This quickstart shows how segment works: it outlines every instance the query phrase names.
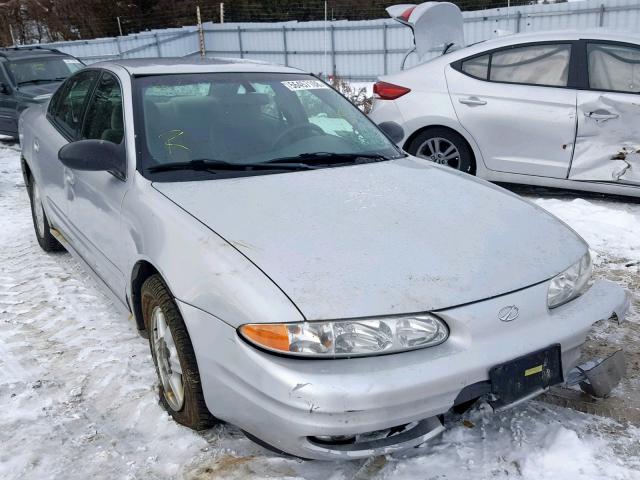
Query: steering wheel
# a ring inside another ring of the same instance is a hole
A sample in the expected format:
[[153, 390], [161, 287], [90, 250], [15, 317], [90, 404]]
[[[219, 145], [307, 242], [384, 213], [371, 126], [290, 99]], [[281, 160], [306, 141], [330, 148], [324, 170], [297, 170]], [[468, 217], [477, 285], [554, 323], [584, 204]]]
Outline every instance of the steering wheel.
[[294, 133], [299, 131], [301, 132], [305, 130], [318, 134], [323, 135], [325, 134], [324, 130], [318, 126], [314, 124], [310, 123], [300, 123], [287, 128], [281, 133], [277, 137], [273, 143], [272, 148], [276, 149], [286, 139]]

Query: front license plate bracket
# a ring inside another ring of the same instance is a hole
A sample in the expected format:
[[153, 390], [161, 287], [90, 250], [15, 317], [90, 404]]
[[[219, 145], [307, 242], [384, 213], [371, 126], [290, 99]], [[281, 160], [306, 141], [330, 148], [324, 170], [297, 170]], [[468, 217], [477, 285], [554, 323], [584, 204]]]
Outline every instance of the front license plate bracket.
[[499, 399], [495, 402], [491, 402], [495, 409], [500, 409], [511, 404], [516, 404], [523, 400], [533, 397], [545, 391], [550, 387], [564, 381], [563, 375], [560, 343], [528, 354], [505, 363], [492, 367], [489, 372], [492, 393]]

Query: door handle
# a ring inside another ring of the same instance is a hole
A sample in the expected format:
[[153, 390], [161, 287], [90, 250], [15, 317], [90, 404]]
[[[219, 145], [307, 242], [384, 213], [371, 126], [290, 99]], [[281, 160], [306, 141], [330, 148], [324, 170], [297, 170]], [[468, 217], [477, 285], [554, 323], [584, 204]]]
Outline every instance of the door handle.
[[459, 102], [466, 105], [476, 106], [485, 105], [487, 104], [487, 102], [476, 97], [469, 97], [467, 98], [461, 98], [460, 97]]
[[619, 116], [620, 115], [607, 112], [584, 112], [585, 117], [590, 118], [597, 120], [602, 120], [615, 119], [619, 117]]
[[66, 182], [70, 185], [74, 185], [75, 183], [75, 176], [71, 170], [67, 169], [65, 169], [65, 178]]
[[34, 139], [33, 146], [33, 148], [36, 153], [39, 152], [40, 148], [39, 143], [37, 139]]

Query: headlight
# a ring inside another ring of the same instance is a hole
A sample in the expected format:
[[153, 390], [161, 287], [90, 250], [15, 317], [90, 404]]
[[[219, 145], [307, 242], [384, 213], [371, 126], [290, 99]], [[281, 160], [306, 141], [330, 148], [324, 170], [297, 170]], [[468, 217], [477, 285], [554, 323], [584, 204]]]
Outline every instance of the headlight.
[[579, 261], [552, 279], [549, 285], [548, 294], [548, 307], [553, 308], [561, 305], [581, 295], [587, 288], [592, 272], [592, 264], [589, 251]]
[[361, 319], [330, 321], [320, 321], [272, 324], [247, 324], [240, 327], [239, 332], [242, 337], [254, 345], [270, 351], [293, 356], [327, 358], [363, 356], [393, 353], [438, 345], [445, 341], [449, 335], [448, 328], [442, 320], [430, 314], [415, 315], [376, 319]]

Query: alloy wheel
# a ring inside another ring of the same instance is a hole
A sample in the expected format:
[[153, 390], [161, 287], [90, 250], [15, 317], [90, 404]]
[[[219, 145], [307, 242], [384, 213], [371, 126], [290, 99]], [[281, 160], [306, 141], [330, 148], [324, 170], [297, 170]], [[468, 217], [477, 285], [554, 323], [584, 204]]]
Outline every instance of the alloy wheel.
[[184, 393], [183, 374], [178, 355], [177, 348], [161, 307], [157, 306], [152, 310], [151, 320], [152, 342], [154, 355], [157, 363], [160, 378], [163, 388], [165, 398], [171, 408], [175, 411], [180, 411], [184, 404]]
[[460, 169], [460, 154], [457, 147], [450, 141], [441, 137], [433, 137], [428, 139], [420, 145], [417, 151], [416, 156], [439, 164], [448, 166], [456, 169]]

